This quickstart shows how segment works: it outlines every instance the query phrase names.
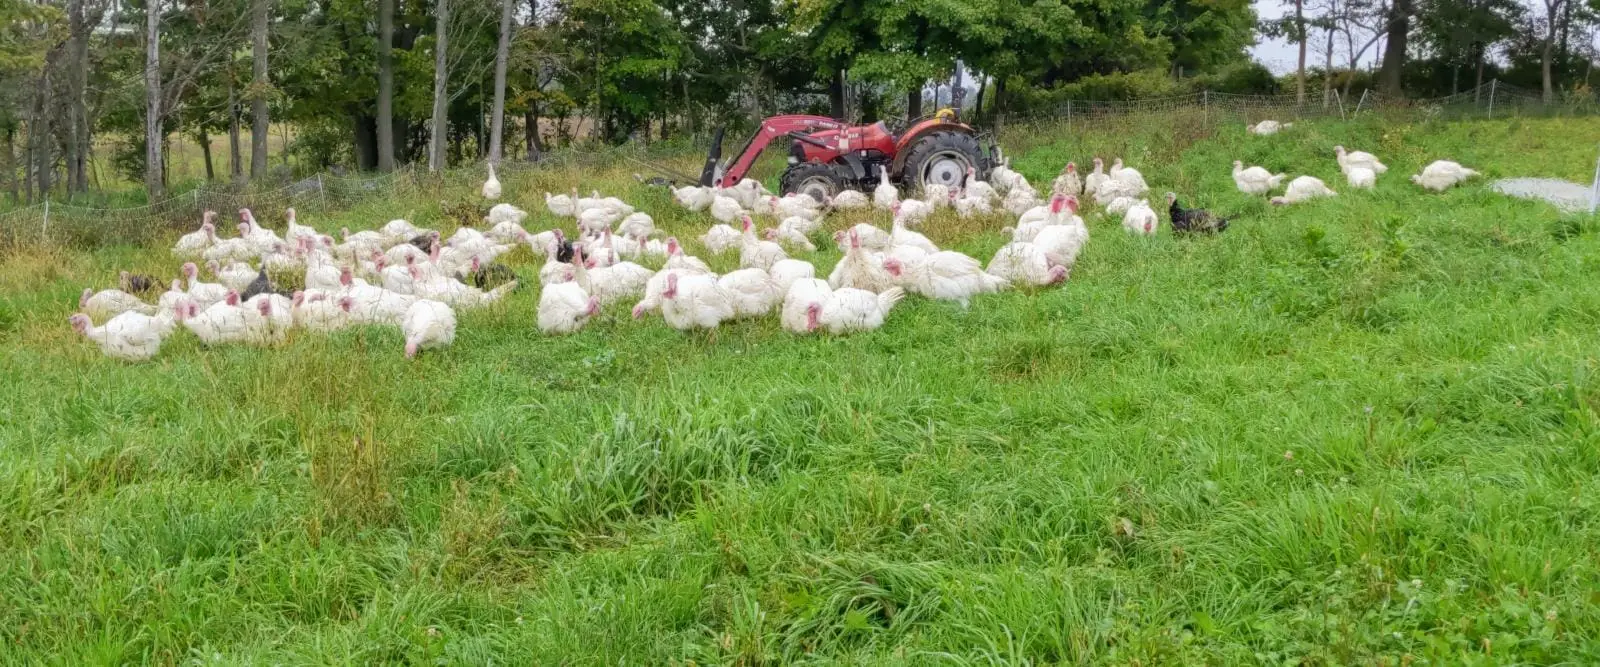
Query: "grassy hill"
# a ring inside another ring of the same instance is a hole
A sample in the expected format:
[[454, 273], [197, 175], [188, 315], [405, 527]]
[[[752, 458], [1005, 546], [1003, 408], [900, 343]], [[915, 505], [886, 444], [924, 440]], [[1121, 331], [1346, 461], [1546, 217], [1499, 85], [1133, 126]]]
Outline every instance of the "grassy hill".
[[[561, 664], [982, 663], [1237, 664], [1582, 663], [1600, 660], [1600, 446], [1600, 238], [1594, 222], [1488, 192], [1492, 177], [1538, 175], [1588, 181], [1600, 132], [1596, 119], [1397, 124], [1374, 120], [1301, 124], [1272, 139], [1182, 118], [1170, 122], [1013, 130], [1007, 141], [1019, 169], [1044, 188], [1066, 160], [1119, 155], [1143, 170], [1153, 189], [1237, 218], [1219, 238], [1134, 238], [1091, 214], [1092, 239], [1064, 287], [982, 296], [970, 308], [910, 298], [872, 335], [795, 338], [767, 319], [688, 336], [614, 306], [575, 337], [543, 338], [533, 327], [537, 280], [494, 309], [463, 314], [455, 346], [405, 362], [398, 331], [377, 328], [295, 337], [281, 349], [203, 348], [188, 334], [174, 335], [155, 362], [131, 366], [106, 359], [65, 324], [82, 287], [113, 285], [118, 268], [177, 275], [166, 249], [31, 250], [0, 259], [0, 610], [4, 661], [100, 664], [127, 662]], [[624, 197], [685, 238], [709, 225], [613, 167], [513, 174], [507, 197], [534, 212], [530, 230], [553, 226], [539, 193], [581, 185]], [[1237, 192], [1228, 173], [1232, 160], [1324, 178], [1341, 196], [1282, 209]], [[1007, 221], [948, 218], [924, 230], [935, 242], [988, 260]], [[404, 200], [302, 222], [326, 229], [373, 227], [399, 214], [437, 225], [438, 202]], [[1344, 193], [1332, 144], [1375, 152], [1392, 167], [1373, 192]], [[1490, 176], [1444, 194], [1423, 194], [1407, 176], [1437, 158], [1455, 159]], [[829, 247], [812, 259], [824, 274], [839, 255]]]

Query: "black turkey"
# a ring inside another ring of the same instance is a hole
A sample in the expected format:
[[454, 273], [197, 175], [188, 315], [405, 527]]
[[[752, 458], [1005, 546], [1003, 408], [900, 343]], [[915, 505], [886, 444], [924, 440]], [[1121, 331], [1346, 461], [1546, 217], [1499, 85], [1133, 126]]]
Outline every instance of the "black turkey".
[[1169, 203], [1169, 213], [1172, 227], [1175, 233], [1185, 234], [1196, 233], [1218, 233], [1226, 230], [1228, 226], [1228, 220], [1203, 209], [1185, 209], [1179, 206], [1176, 193], [1168, 192], [1166, 196]]
[[123, 270], [120, 275], [123, 290], [132, 293], [142, 293], [160, 290], [163, 286], [159, 280], [151, 276], [143, 274], [134, 274]]

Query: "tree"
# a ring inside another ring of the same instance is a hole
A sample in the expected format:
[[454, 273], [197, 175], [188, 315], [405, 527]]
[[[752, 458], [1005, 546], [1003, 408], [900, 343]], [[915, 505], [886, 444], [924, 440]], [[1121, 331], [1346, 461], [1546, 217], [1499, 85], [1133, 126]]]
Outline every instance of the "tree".
[[1396, 97], [1403, 96], [1402, 77], [1407, 55], [1409, 26], [1415, 0], [1395, 0], [1390, 9], [1386, 29], [1388, 40], [1380, 68], [1379, 77], [1379, 91], [1385, 94]]
[[378, 61], [378, 89], [376, 105], [376, 126], [378, 169], [385, 172], [391, 171], [396, 167], [395, 152], [393, 100], [394, 96], [394, 70], [392, 53], [394, 36], [394, 26], [395, 0], [379, 0], [377, 53]]
[[1545, 16], [1547, 28], [1543, 43], [1541, 61], [1541, 71], [1544, 103], [1551, 103], [1554, 99], [1554, 91], [1552, 71], [1552, 64], [1553, 54], [1561, 11], [1563, 6], [1568, 0], [1542, 0], [1547, 14]]
[[432, 112], [430, 124], [429, 155], [428, 166], [430, 171], [437, 171], [445, 167], [447, 143], [447, 98], [449, 10], [449, 0], [436, 0], [435, 13], [435, 59]]
[[252, 23], [251, 30], [253, 49], [253, 75], [250, 93], [252, 120], [252, 142], [250, 175], [252, 179], [265, 178], [267, 170], [269, 121], [268, 100], [270, 88], [268, 62], [268, 31], [270, 12], [270, 0], [251, 0]]
[[148, 201], [155, 202], [163, 198], [165, 190], [165, 177], [162, 150], [165, 134], [163, 127], [163, 90], [160, 53], [160, 37], [161, 15], [158, 0], [146, 0], [145, 59], [144, 78], [146, 97], [145, 130], [145, 185]]
[[512, 29], [513, 0], [501, 0], [501, 15], [498, 45], [495, 62], [494, 99], [492, 111], [492, 126], [490, 139], [489, 160], [490, 164], [498, 164], [501, 160], [504, 123], [507, 73]]
[[1295, 36], [1298, 46], [1298, 51], [1296, 81], [1296, 104], [1303, 107], [1305, 100], [1306, 66], [1308, 40], [1306, 20], [1304, 14], [1304, 0], [1294, 0], [1295, 7], [1294, 26]]
[[1473, 66], [1476, 71], [1476, 86], [1482, 87], [1486, 53], [1496, 45], [1514, 36], [1525, 11], [1522, 5], [1514, 0], [1462, 0], [1458, 2], [1429, 2], [1418, 15], [1416, 39], [1452, 67], [1452, 94], [1458, 90], [1457, 80], [1462, 66]]

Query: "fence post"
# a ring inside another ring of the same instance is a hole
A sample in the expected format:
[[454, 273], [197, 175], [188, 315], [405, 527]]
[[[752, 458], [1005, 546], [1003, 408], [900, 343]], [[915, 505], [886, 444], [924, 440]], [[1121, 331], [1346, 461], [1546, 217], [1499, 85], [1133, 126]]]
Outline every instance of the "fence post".
[[1359, 114], [1360, 111], [1364, 103], [1371, 91], [1370, 89], [1365, 89], [1352, 114], [1353, 115]]
[[41, 234], [41, 243], [48, 244], [48, 234], [50, 207], [50, 201], [47, 194], [43, 203], [43, 220]]
[[317, 182], [322, 211], [326, 212], [328, 209], [326, 201], [326, 193], [323, 175], [319, 172], [317, 175]]
[[1209, 90], [1204, 90], [1202, 94], [1203, 106], [1203, 117], [1205, 122], [1209, 125]]
[[1072, 112], [1072, 100], [1068, 98], [1067, 102], [1066, 111], [1067, 131], [1071, 132]]
[[1592, 216], [1600, 206], [1600, 158], [1597, 158], [1597, 163], [1593, 185], [1591, 189], [1591, 194], [1589, 212]]

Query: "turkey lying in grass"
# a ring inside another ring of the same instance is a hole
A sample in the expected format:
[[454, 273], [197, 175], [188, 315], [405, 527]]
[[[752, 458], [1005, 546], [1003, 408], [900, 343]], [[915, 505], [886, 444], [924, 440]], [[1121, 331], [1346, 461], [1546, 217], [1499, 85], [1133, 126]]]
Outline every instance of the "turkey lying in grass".
[[125, 361], [138, 362], [153, 358], [159, 351], [162, 341], [174, 330], [174, 317], [171, 312], [153, 316], [130, 311], [117, 315], [99, 327], [94, 326], [89, 315], [80, 313], [71, 316], [70, 321], [76, 331], [98, 345], [106, 356]]
[[1179, 205], [1177, 195], [1169, 191], [1166, 195], [1169, 205], [1169, 215], [1172, 227], [1175, 233], [1183, 234], [1204, 233], [1218, 233], [1226, 230], [1228, 226], [1228, 220], [1203, 209], [1185, 209]]
[[1480, 173], [1452, 161], [1440, 160], [1428, 165], [1418, 174], [1412, 176], [1412, 182], [1430, 191], [1441, 192]]
[[1304, 175], [1292, 180], [1286, 188], [1283, 196], [1270, 198], [1269, 203], [1276, 205], [1284, 205], [1303, 202], [1314, 198], [1335, 196], [1337, 193], [1328, 188], [1322, 180], [1312, 176]]
[[1233, 178], [1237, 188], [1241, 192], [1252, 195], [1263, 195], [1277, 188], [1284, 178], [1286, 174], [1273, 174], [1263, 167], [1258, 166], [1244, 167], [1243, 162], [1236, 159], [1233, 164]]
[[81, 292], [78, 307], [79, 311], [88, 315], [96, 321], [105, 321], [125, 312], [135, 312], [147, 315], [154, 315], [157, 310], [156, 306], [149, 304], [132, 294], [114, 289], [96, 292], [91, 288], [86, 288]]

